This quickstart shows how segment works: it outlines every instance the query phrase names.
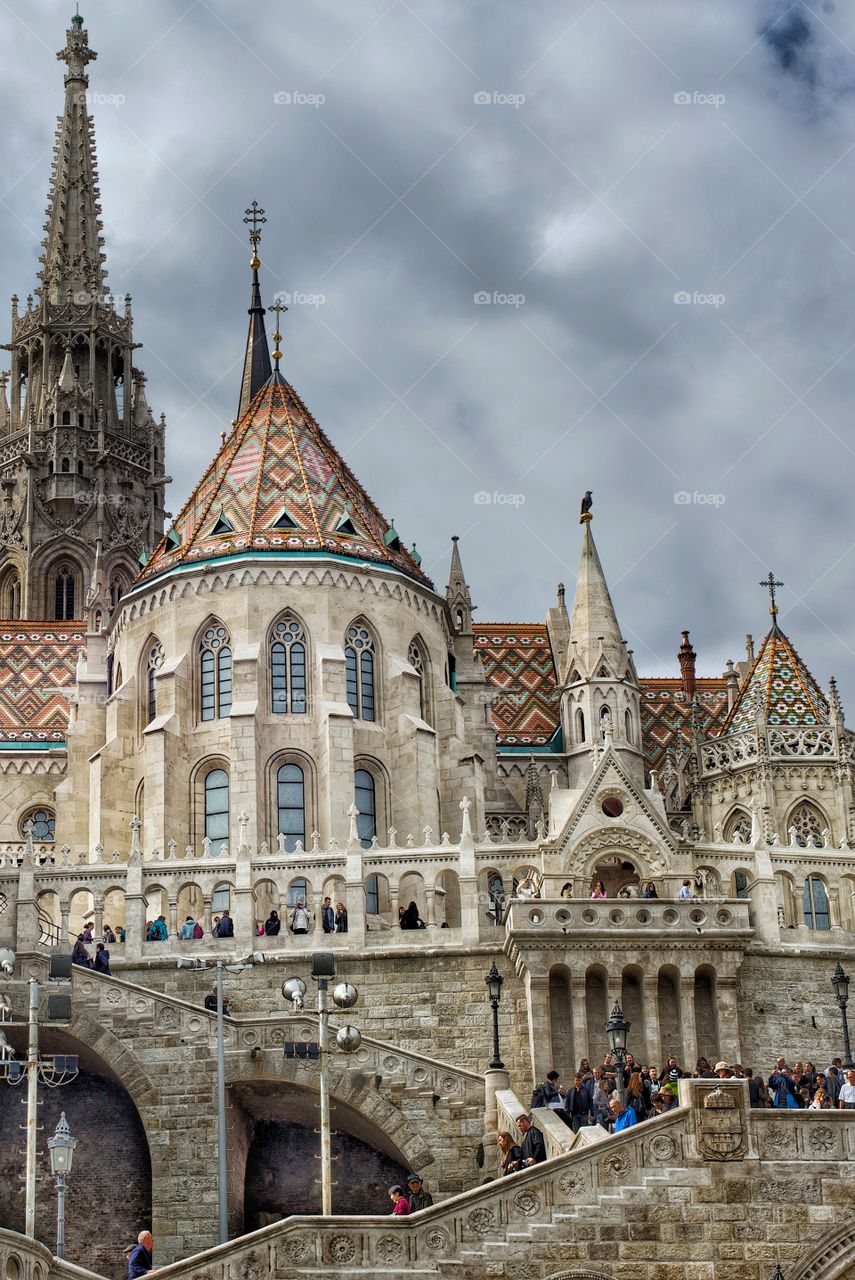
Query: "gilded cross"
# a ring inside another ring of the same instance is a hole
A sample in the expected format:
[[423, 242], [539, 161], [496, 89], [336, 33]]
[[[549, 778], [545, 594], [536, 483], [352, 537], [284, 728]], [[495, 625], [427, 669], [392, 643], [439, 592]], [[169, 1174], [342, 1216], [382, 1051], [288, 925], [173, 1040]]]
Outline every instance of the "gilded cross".
[[259, 226], [267, 221], [264, 215], [264, 209], [258, 206], [256, 201], [253, 201], [251, 207], [245, 210], [245, 215], [243, 219], [245, 224], [250, 224], [252, 228], [249, 233], [250, 242], [254, 249], [257, 249], [261, 234]]
[[276, 328], [273, 335], [274, 345], [273, 357], [276, 370], [279, 368], [279, 362], [282, 357], [280, 346], [282, 336], [280, 330], [280, 317], [281, 313], [288, 310], [287, 306], [281, 303], [279, 296], [277, 295], [276, 302], [268, 309], [276, 313]]
[[775, 597], [776, 588], [785, 585], [782, 581], [775, 579], [773, 573], [770, 571], [767, 578], [760, 581], [759, 585], [766, 588], [769, 592], [771, 601], [770, 608], [770, 612], [773, 616], [777, 614], [776, 595]]

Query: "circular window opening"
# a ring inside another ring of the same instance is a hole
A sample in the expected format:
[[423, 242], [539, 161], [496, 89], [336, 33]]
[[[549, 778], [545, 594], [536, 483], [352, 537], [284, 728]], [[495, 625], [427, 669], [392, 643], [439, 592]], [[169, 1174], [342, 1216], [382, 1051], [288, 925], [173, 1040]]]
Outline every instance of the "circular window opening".
[[623, 813], [624, 807], [621, 801], [617, 797], [611, 796], [603, 800], [601, 806], [602, 811], [607, 817], [614, 818], [620, 817]]

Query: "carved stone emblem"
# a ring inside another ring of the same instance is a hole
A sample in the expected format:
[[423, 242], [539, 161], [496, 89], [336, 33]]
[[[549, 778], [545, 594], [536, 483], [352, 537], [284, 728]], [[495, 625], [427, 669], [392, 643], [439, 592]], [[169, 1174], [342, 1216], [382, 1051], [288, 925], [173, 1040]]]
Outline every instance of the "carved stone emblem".
[[441, 1251], [447, 1249], [450, 1239], [449, 1234], [443, 1227], [435, 1227], [426, 1232], [425, 1237], [425, 1243], [427, 1247], [433, 1251]]
[[588, 1188], [588, 1181], [581, 1173], [567, 1171], [558, 1178], [558, 1188], [561, 1194], [572, 1201], [583, 1194]]
[[830, 1151], [834, 1145], [834, 1134], [831, 1128], [827, 1126], [822, 1126], [816, 1128], [809, 1132], [808, 1143], [812, 1151], [825, 1154]]
[[677, 1149], [677, 1145], [673, 1137], [666, 1135], [658, 1135], [650, 1141], [650, 1153], [654, 1160], [658, 1162], [665, 1163], [673, 1159], [676, 1154]]
[[399, 1260], [403, 1250], [402, 1241], [394, 1236], [388, 1235], [381, 1238], [378, 1242], [376, 1248], [377, 1257], [383, 1262], [388, 1264], [393, 1263]]
[[333, 1236], [328, 1247], [329, 1256], [332, 1261], [342, 1263], [348, 1263], [352, 1261], [356, 1252], [356, 1245], [351, 1237], [343, 1235]]
[[734, 1091], [717, 1088], [704, 1096], [702, 1108], [698, 1114], [697, 1140], [699, 1152], [705, 1159], [721, 1161], [740, 1160], [746, 1154], [748, 1146], [741, 1110]]
[[309, 1246], [307, 1238], [303, 1235], [297, 1234], [286, 1238], [282, 1245], [282, 1253], [285, 1259], [290, 1262], [297, 1262], [303, 1260], [306, 1256], [308, 1252]]
[[532, 1189], [526, 1188], [517, 1193], [514, 1199], [514, 1205], [518, 1212], [525, 1216], [535, 1216], [539, 1211], [541, 1206], [539, 1197]]
[[492, 1210], [485, 1208], [477, 1208], [469, 1215], [468, 1224], [472, 1231], [478, 1234], [482, 1234], [495, 1225], [495, 1218]]

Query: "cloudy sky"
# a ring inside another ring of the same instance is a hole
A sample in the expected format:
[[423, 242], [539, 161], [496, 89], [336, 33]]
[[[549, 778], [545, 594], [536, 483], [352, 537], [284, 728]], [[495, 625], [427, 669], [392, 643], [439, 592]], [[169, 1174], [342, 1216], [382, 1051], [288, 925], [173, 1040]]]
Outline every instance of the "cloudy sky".
[[[703, 674], [716, 674], [768, 625], [768, 599], [757, 584], [771, 567], [782, 580], [781, 621], [822, 683], [834, 672], [855, 715], [853, 366], [855, 355], [855, 11], [836, 0], [533, 0], [302, 0], [240, 4], [216, 0], [87, 0], [82, 11], [98, 60], [91, 68], [110, 284], [132, 295], [152, 409], [167, 412], [172, 511], [177, 512], [235, 413], [250, 285], [243, 210], [255, 198], [267, 211], [261, 252], [265, 301], [279, 291], [294, 295], [285, 322], [285, 371], [381, 507], [442, 586], [455, 532], [481, 620], [541, 620], [561, 579], [572, 589], [579, 546], [578, 501], [592, 488], [597, 539], [624, 630], [643, 674], [675, 672], [680, 629], [690, 627]], [[7, 295], [33, 288], [56, 112], [62, 108], [62, 68], [56, 61], [72, 6], [52, 0], [0, 0], [0, 31], [7, 56], [1, 83], [0, 280]]]

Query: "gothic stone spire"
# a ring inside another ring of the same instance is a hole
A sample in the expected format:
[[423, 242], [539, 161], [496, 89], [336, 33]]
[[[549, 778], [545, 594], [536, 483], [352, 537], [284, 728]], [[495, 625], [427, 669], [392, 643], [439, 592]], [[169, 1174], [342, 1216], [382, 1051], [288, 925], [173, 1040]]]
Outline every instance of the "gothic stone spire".
[[453, 623], [456, 631], [465, 634], [472, 634], [472, 614], [475, 607], [472, 603], [470, 591], [464, 575], [458, 546], [459, 538], [455, 534], [452, 538], [452, 553], [448, 584], [446, 588], [446, 599], [452, 614]]
[[262, 304], [258, 272], [260, 265], [258, 250], [261, 235], [259, 226], [265, 222], [264, 210], [254, 201], [246, 211], [244, 222], [250, 225], [249, 237], [252, 247], [250, 266], [252, 270], [251, 304], [249, 310], [249, 324], [238, 411], [238, 421], [244, 416], [258, 392], [267, 383], [272, 371], [264, 318], [265, 310]]

